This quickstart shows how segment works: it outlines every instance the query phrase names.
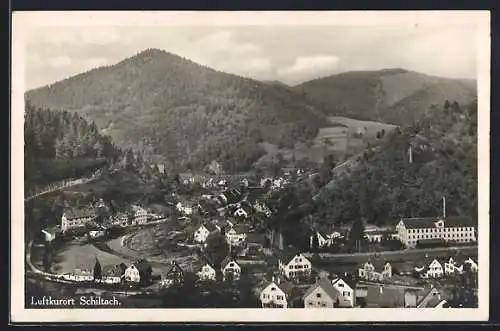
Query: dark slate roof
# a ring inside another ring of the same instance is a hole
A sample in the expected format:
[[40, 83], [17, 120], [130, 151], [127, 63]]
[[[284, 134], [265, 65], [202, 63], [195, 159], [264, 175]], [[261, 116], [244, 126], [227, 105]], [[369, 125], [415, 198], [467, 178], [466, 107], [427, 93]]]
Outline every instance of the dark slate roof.
[[247, 236], [247, 243], [252, 243], [256, 244], [265, 245], [265, 236], [264, 234], [254, 233], [248, 233]]
[[[370, 286], [372, 285], [364, 287], [367, 289], [367, 295], [365, 299], [368, 308], [373, 307], [386, 308], [390, 308], [397, 307], [401, 308], [405, 307], [405, 291], [404, 287], [398, 287], [379, 285], [381, 286]], [[382, 288], [382, 291], [379, 289]]]
[[223, 268], [226, 267], [227, 264], [231, 262], [233, 262], [237, 263], [235, 259], [229, 256], [225, 257], [221, 263], [221, 267]]
[[387, 262], [386, 260], [380, 257], [375, 256], [371, 256], [368, 260], [374, 267], [377, 272], [383, 271]]
[[87, 217], [95, 217], [97, 216], [95, 210], [92, 208], [78, 208], [74, 207], [76, 208], [71, 208], [67, 210], [66, 209], [64, 213], [66, 217], [66, 218], [71, 219]]
[[438, 217], [416, 218], [403, 218], [403, 221], [407, 229], [435, 228], [436, 227], [435, 223], [440, 220], [444, 220], [444, 227], [466, 227], [477, 226], [477, 222], [474, 222], [471, 218], [458, 216], [453, 216], [444, 218]]
[[435, 228], [436, 227], [435, 222], [439, 221], [438, 220], [437, 218], [433, 217], [430, 217], [426, 218], [404, 218], [402, 219], [406, 228], [409, 229]]
[[203, 224], [208, 231], [212, 232], [217, 231], [217, 229], [215, 225], [211, 223], [207, 222], [208, 223]]
[[477, 222], [474, 222], [473, 219], [466, 217], [452, 216], [454, 217], [447, 217], [445, 220], [445, 227], [468, 227], [477, 226]]
[[235, 224], [233, 228], [237, 234], [243, 234], [248, 233], [248, 226], [247, 226], [243, 224]]
[[334, 288], [330, 280], [329, 280], [325, 278], [320, 278], [315, 284], [308, 288], [308, 290], [304, 293], [303, 298], [304, 299], [313, 292], [316, 288], [320, 287], [328, 294], [330, 298], [334, 301], [336, 300], [340, 293]]
[[294, 290], [294, 286], [292, 282], [282, 282], [278, 284], [276, 283], [275, 283], [287, 296], [288, 300], [289, 299], [292, 297]]
[[183, 270], [176, 261], [172, 261], [170, 269], [168, 270], [167, 275], [171, 274], [172, 273], [178, 272], [183, 273]]
[[278, 258], [279, 259], [285, 264], [287, 264], [297, 255], [301, 253], [296, 249], [292, 248], [287, 248], [286, 250], [280, 251], [276, 254]]
[[336, 277], [336, 278], [332, 280], [332, 285], [333, 285], [339, 281], [341, 279], [350, 287], [354, 290], [356, 287], [356, 280], [354, 279], [345, 278], [341, 277]]

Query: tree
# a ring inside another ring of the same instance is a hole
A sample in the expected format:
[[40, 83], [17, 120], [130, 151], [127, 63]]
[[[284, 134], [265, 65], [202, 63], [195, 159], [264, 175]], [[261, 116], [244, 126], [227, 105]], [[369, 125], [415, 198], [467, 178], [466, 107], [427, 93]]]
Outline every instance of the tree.
[[228, 254], [229, 252], [229, 246], [227, 242], [225, 237], [217, 233], [209, 235], [206, 241], [205, 255], [212, 264], [217, 268], [219, 268], [221, 263]]
[[358, 218], [354, 221], [350, 231], [349, 234], [349, 240], [353, 245], [354, 243], [355, 247], [359, 249], [361, 241], [364, 239], [364, 226], [362, 220]]
[[96, 256], [96, 261], [94, 266], [93, 273], [94, 280], [101, 280], [102, 278], [102, 272], [101, 265], [99, 261]]
[[312, 247], [310, 247], [314, 250], [312, 251], [316, 251], [319, 247], [319, 241], [318, 236], [316, 232], [315, 231], [312, 235]]

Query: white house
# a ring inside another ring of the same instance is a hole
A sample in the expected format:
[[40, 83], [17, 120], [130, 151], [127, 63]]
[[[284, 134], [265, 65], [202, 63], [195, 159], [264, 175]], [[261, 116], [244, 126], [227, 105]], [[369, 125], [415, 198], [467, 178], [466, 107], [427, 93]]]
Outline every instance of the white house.
[[403, 218], [396, 227], [399, 240], [407, 247], [415, 247], [419, 241], [423, 243], [428, 240], [434, 240], [438, 239], [450, 242], [464, 243], [477, 241], [476, 234], [476, 225], [473, 220], [465, 217], [448, 217], [444, 218], [439, 217], [435, 218]]
[[210, 280], [215, 281], [216, 279], [216, 271], [212, 266], [207, 263], [203, 266], [202, 266], [200, 270], [197, 274], [198, 278], [203, 281], [207, 281]]
[[469, 270], [473, 272], [477, 272], [478, 268], [477, 263], [471, 258], [466, 258], [460, 254], [454, 255], [456, 256], [451, 256], [443, 263], [444, 267], [444, 275], [451, 275], [457, 273], [462, 274], [465, 270]]
[[302, 276], [309, 276], [312, 271], [312, 267], [311, 263], [302, 253], [285, 252], [280, 254], [278, 262], [278, 266], [281, 274], [285, 276], [288, 279], [293, 279], [298, 278]]
[[253, 205], [255, 212], [264, 214], [268, 217], [270, 217], [272, 213], [268, 206], [263, 203], [259, 201], [255, 201], [254, 206]]
[[314, 231], [309, 238], [310, 246], [312, 249], [314, 244], [313, 245], [314, 236], [317, 236], [318, 242], [318, 247], [322, 248], [323, 247], [329, 247], [335, 244], [335, 242], [343, 237], [341, 233], [337, 231], [332, 231], [334, 232], [329, 233], [322, 231]]
[[241, 269], [240, 267], [235, 260], [229, 257], [227, 257], [222, 261], [221, 266], [222, 266], [221, 270], [223, 275], [223, 279], [224, 281], [229, 280], [238, 280], [240, 277], [241, 273]]
[[392, 277], [392, 267], [390, 263], [386, 261], [379, 258], [373, 257], [363, 264], [358, 270], [358, 276], [363, 279], [371, 281], [375, 281], [379, 282]]
[[467, 269], [467, 267], [473, 272], [478, 272], [478, 265], [473, 259], [469, 257], [464, 263], [464, 268], [462, 269]]
[[303, 296], [304, 308], [332, 308], [336, 307], [339, 301], [339, 293], [329, 280], [325, 278], [320, 278], [317, 282], [308, 289]]
[[246, 226], [241, 224], [237, 224], [225, 232], [226, 239], [228, 243], [229, 244], [233, 246], [237, 246], [241, 245], [245, 243], [248, 231], [247, 227]]
[[288, 308], [288, 303], [289, 297], [287, 291], [284, 289], [280, 288], [279, 277], [276, 281], [274, 277], [273, 277], [272, 281], [262, 290], [259, 296], [260, 301], [263, 308]]
[[314, 231], [316, 232], [312, 233], [309, 239], [310, 243], [310, 247], [313, 248], [314, 244], [314, 238], [316, 235], [318, 242], [318, 247], [326, 247], [327, 245], [327, 239], [325, 238], [326, 236], [325, 234], [319, 231]]
[[148, 217], [148, 213], [145, 209], [140, 206], [136, 205], [132, 205], [131, 208], [132, 210], [134, 223], [137, 224], [141, 225], [147, 223]]
[[52, 242], [56, 237], [56, 235], [46, 230], [41, 230], [42, 234], [43, 233], [45, 241], [48, 243]]
[[73, 209], [66, 210], [63, 214], [61, 218], [61, 231], [64, 232], [70, 229], [85, 226], [85, 224], [96, 219], [97, 216], [94, 210], [89, 208], [82, 209], [78, 208], [71, 208]]
[[247, 218], [248, 216], [247, 212], [243, 209], [242, 208], [238, 208], [234, 213], [234, 216], [237, 217], [242, 217]]
[[339, 294], [337, 303], [339, 307], [354, 307], [355, 301], [355, 296], [353, 288], [347, 284], [344, 280], [340, 278], [335, 278], [337, 279], [332, 280], [332, 284]]
[[125, 270], [124, 277], [125, 281], [137, 283], [141, 282], [140, 281], [140, 273], [136, 266], [133, 264], [132, 264]]
[[244, 178], [241, 180], [241, 184], [245, 187], [248, 187], [249, 185], [248, 179]]
[[178, 202], [176, 205], [177, 210], [181, 213], [185, 215], [191, 215], [193, 212], [193, 208], [191, 207], [183, 206], [181, 202]]
[[200, 225], [194, 233], [194, 241], [198, 243], [205, 243], [209, 234], [217, 230], [216, 226], [212, 224], [207, 222], [207, 223]]
[[438, 260], [434, 258], [435, 259], [427, 259], [419, 266], [415, 267], [415, 271], [420, 275], [420, 277], [425, 279], [432, 278], [439, 278], [443, 276], [445, 272], [443, 266]]
[[94, 239], [102, 237], [105, 235], [105, 232], [101, 230], [92, 230], [88, 232], [89, 236]]
[[78, 281], [80, 282], [85, 281], [93, 281], [94, 279], [93, 274], [90, 270], [82, 269], [75, 269], [70, 275], [69, 280]]

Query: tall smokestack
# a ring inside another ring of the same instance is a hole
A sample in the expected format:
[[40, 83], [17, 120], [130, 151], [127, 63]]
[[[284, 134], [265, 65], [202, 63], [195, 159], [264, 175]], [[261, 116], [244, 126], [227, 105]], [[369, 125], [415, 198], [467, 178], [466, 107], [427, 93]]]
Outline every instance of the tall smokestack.
[[408, 152], [409, 162], [411, 165], [413, 162], [413, 152], [412, 147], [410, 144]]
[[446, 218], [446, 199], [444, 195], [443, 197], [443, 201], [442, 199], [443, 203], [443, 218]]

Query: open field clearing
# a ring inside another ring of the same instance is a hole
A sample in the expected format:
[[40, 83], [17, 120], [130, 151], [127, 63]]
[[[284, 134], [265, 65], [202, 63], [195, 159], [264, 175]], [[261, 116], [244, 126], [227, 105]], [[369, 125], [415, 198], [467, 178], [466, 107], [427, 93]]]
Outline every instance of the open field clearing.
[[56, 254], [51, 268], [53, 272], [61, 274], [74, 271], [76, 269], [84, 269], [92, 271], [97, 258], [103, 267], [104, 266], [109, 264], [116, 265], [122, 263], [129, 265], [131, 261], [100, 250], [90, 244], [71, 243], [61, 248]]

